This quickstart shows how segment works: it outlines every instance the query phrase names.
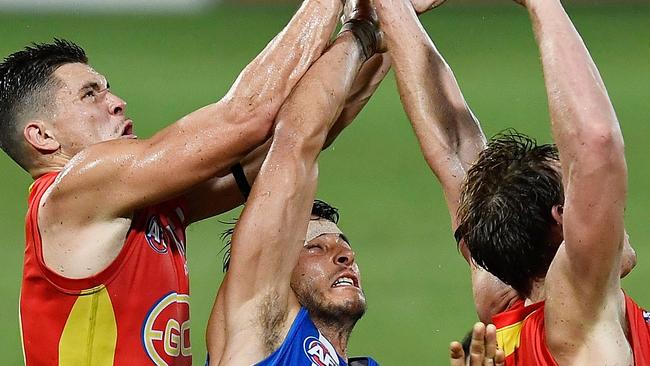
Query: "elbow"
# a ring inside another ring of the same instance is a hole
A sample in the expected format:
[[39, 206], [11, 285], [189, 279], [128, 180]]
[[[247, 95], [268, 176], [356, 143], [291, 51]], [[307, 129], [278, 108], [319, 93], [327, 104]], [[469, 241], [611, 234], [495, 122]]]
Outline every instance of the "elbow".
[[583, 140], [588, 145], [598, 150], [611, 151], [623, 151], [623, 138], [618, 123], [612, 124], [602, 125], [589, 127], [586, 131], [583, 132]]
[[599, 165], [604, 168], [610, 169], [614, 169], [618, 168], [625, 169], [624, 146], [623, 138], [618, 124], [604, 126], [592, 127], [582, 133], [578, 138], [579, 148], [583, 151], [581, 155], [587, 158], [586, 160]]

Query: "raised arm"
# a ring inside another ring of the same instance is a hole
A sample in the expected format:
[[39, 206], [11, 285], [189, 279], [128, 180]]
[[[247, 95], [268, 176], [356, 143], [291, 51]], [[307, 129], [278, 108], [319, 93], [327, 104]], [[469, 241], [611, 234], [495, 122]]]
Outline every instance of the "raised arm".
[[210, 364], [254, 364], [273, 352], [271, 334], [285, 334], [292, 319], [288, 313], [298, 311], [299, 305], [290, 288], [290, 277], [304, 243], [311, 208], [316, 189], [317, 171], [317, 158], [351, 88], [353, 81], [363, 62], [372, 52], [375, 42], [361, 42], [349, 31], [344, 31], [322, 57], [312, 66], [282, 107], [278, 115], [271, 148], [256, 180], [249, 199], [233, 235], [230, 267], [219, 292], [210, 327], [214, 329], [209, 346], [210, 356], [217, 358]]
[[[78, 154], [67, 166], [51, 197], [63, 212], [84, 212], [76, 221], [95, 220], [94, 215], [104, 218], [129, 215], [135, 209], [173, 197], [227, 169], [267, 139], [272, 129], [274, 119], [281, 104], [313, 62], [319, 57], [327, 44], [336, 24], [341, 7], [341, 0], [305, 0], [290, 22], [242, 72], [223, 99], [190, 114], [146, 140], [115, 140], [93, 146]], [[112, 97], [109, 92], [101, 89], [97, 99]], [[116, 115], [124, 114], [123, 108], [116, 108]], [[95, 203], [99, 200], [104, 203], [99, 206]], [[88, 211], [95, 213], [88, 218]]]
[[[478, 122], [468, 107], [452, 71], [418, 20], [412, 5], [407, 0], [383, 0], [379, 2], [378, 11], [390, 56], [391, 56], [402, 103], [412, 125], [427, 163], [442, 185], [451, 220], [452, 231], [457, 228], [456, 215], [458, 207], [461, 187], [467, 171], [485, 145], [485, 139]], [[517, 293], [488, 272], [475, 265], [472, 261], [469, 253], [461, 241], [460, 250], [470, 266], [475, 304], [480, 320], [489, 324], [492, 315], [505, 309], [511, 301], [517, 297]], [[420, 6], [424, 10], [441, 4], [442, 1], [429, 2], [415, 1], [413, 5]]]
[[[347, 98], [343, 109], [328, 134], [324, 148], [329, 147], [343, 130], [349, 126], [367, 103], [378, 87], [390, 68], [390, 57], [385, 54], [376, 54], [363, 64], [352, 86], [351, 91]], [[232, 174], [213, 178], [206, 182], [201, 184], [186, 195], [189, 211], [193, 214], [189, 218], [189, 222], [196, 221], [222, 213], [241, 205], [244, 201], [244, 197]], [[271, 143], [270, 139], [240, 161], [248, 183], [253, 183], [269, 150]]]
[[[393, 66], [401, 99], [405, 110], [412, 124], [427, 163], [438, 178], [442, 185], [452, 221], [452, 228], [456, 227], [455, 219], [461, 186], [466, 170], [474, 161], [485, 145], [485, 139], [478, 123], [468, 107], [451, 70], [421, 25], [409, 0], [380, 0], [378, 4], [378, 15], [384, 32], [389, 53], [393, 60]], [[442, 2], [434, 2], [433, 6]]]
[[[623, 330], [626, 326], [619, 279], [621, 254], [624, 243], [624, 212], [627, 184], [627, 174], [622, 134], [613, 108], [600, 75], [581, 38], [558, 0], [529, 0], [522, 3], [527, 7], [540, 50], [549, 103], [553, 136], [559, 149], [565, 196], [564, 208], [558, 210], [557, 216], [562, 216], [564, 242], [550, 267], [546, 280], [546, 330], [548, 342], [558, 362], [589, 364], [628, 364], [630, 351]], [[598, 340], [605, 333], [608, 339]], [[590, 351], [583, 352], [586, 344]]]

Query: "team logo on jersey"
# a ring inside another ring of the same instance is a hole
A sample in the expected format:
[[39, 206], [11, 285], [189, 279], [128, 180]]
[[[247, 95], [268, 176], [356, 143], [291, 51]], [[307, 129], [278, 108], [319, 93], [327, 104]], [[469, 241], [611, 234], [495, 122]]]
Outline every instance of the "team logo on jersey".
[[647, 323], [650, 323], [650, 312], [646, 311], [642, 311], [643, 318], [644, 318]]
[[312, 336], [306, 338], [303, 343], [304, 352], [308, 359], [312, 361], [312, 366], [339, 366], [339, 362], [337, 353], [329, 341], [319, 334], [319, 339]]
[[143, 345], [147, 354], [156, 366], [165, 366], [191, 363], [190, 327], [189, 316], [189, 295], [172, 292], [161, 299], [151, 308], [143, 325], [142, 330], [142, 337]]
[[155, 216], [150, 217], [147, 224], [147, 230], [145, 234], [145, 237], [151, 248], [155, 251], [162, 254], [168, 252], [168, 245], [167, 234], [160, 223], [159, 218]]

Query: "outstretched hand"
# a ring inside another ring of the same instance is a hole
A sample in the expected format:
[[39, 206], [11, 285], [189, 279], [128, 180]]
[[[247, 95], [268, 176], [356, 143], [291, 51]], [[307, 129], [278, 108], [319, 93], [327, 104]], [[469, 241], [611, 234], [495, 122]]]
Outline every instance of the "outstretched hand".
[[494, 325], [490, 324], [486, 327], [483, 323], [480, 322], [475, 324], [472, 331], [472, 335], [470, 347], [469, 363], [466, 363], [465, 353], [462, 346], [459, 342], [452, 342], [450, 345], [450, 366], [505, 366], [505, 354], [502, 350], [497, 349], [496, 333], [496, 329]]

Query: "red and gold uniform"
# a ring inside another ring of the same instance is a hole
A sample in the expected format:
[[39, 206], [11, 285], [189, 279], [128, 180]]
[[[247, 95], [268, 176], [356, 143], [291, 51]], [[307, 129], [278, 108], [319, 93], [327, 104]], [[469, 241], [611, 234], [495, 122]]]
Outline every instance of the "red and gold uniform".
[[[558, 366], [546, 345], [544, 327], [544, 302], [539, 302], [526, 307], [523, 300], [519, 300], [506, 311], [493, 316], [493, 322], [497, 329], [497, 340], [499, 347], [503, 349], [506, 355], [506, 366]], [[644, 311], [638, 307], [631, 298], [625, 295], [626, 309], [626, 317], [628, 321], [632, 350], [634, 354], [635, 365], [650, 365], [650, 313]]]
[[41, 198], [59, 175], [55, 172], [40, 176], [30, 188], [28, 213], [26, 219], [26, 245], [20, 305], [22, 339], [27, 365], [191, 365], [191, 353], [189, 333], [189, 284], [185, 253], [185, 230], [184, 205], [178, 200], [157, 205], [135, 212], [121, 252], [106, 269], [89, 278], [77, 279], [65, 278], [46, 267], [43, 260], [42, 244], [38, 226], [38, 211]]

